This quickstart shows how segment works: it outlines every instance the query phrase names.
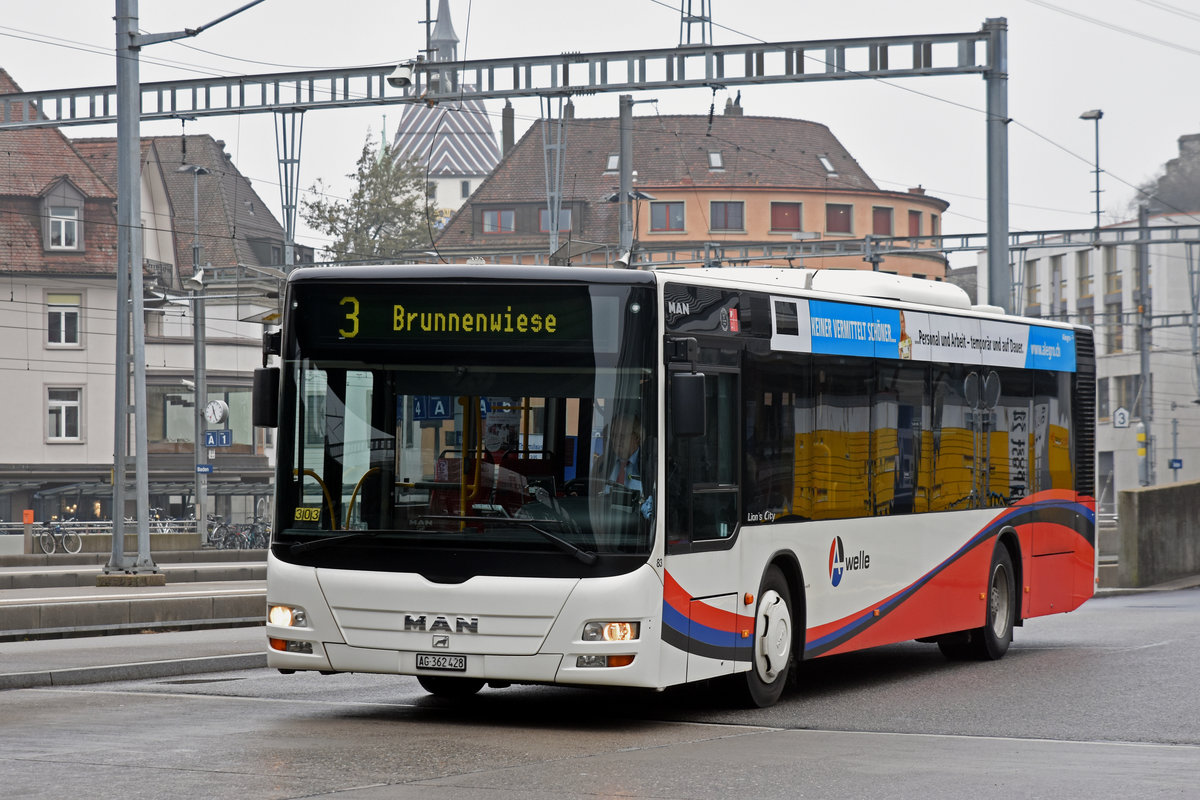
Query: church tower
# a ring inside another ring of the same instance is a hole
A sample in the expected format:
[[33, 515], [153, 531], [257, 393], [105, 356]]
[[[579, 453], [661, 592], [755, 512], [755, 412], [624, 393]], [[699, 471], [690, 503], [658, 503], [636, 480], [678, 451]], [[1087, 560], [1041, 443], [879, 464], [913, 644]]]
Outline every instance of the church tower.
[[[393, 143], [394, 158], [414, 159], [426, 167], [429, 180], [435, 187], [434, 205], [449, 215], [458, 209], [497, 165], [501, 156], [491, 122], [481, 99], [449, 99], [432, 106], [423, 103], [405, 104]], [[439, 0], [436, 24], [430, 38], [430, 57], [436, 61], [454, 61], [458, 59], [458, 39], [450, 16], [449, 0]]]

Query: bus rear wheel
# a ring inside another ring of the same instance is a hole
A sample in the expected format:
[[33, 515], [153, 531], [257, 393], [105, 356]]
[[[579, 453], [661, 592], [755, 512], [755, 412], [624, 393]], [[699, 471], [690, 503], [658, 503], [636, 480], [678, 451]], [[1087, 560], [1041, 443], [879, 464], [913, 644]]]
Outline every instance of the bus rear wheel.
[[767, 707], [777, 702], [785, 686], [793, 658], [792, 647], [794, 636], [790, 588], [780, 569], [772, 565], [765, 573], [760, 589], [755, 618], [755, 627], [751, 669], [744, 674], [743, 701], [754, 707]]
[[439, 697], [448, 698], [463, 698], [471, 696], [479, 692], [484, 685], [484, 681], [480, 679], [421, 675], [417, 677], [419, 684], [429, 693]]
[[985, 624], [979, 628], [942, 637], [938, 641], [939, 647], [945, 657], [952, 660], [997, 660], [1005, 655], [1011, 643], [1017, 608], [1017, 601], [1013, 563], [1007, 547], [997, 541], [991, 564], [986, 599], [987, 607]]

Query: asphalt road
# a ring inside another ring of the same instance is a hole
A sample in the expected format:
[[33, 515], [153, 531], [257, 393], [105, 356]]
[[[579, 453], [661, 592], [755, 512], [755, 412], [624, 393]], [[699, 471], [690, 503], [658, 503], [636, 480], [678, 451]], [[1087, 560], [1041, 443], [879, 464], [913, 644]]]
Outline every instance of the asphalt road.
[[753, 711], [729, 706], [714, 686], [698, 686], [659, 694], [536, 687], [487, 690], [464, 704], [428, 697], [410, 677], [282, 675], [263, 669], [56, 688], [16, 689], [0, 693], [0, 794], [7, 798], [338, 798], [691, 798], [1022, 798], [1197, 797], [1200, 783], [1200, 589], [1098, 598], [1073, 614], [1029, 621], [1005, 659], [997, 663], [948, 664], [932, 645], [906, 644], [804, 664], [798, 685], [774, 708]]

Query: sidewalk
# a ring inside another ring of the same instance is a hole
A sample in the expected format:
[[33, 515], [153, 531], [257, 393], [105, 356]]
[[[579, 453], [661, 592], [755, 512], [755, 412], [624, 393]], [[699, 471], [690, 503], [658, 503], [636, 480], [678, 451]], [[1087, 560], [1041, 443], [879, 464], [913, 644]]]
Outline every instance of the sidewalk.
[[1096, 590], [1095, 596], [1100, 597], [1172, 591], [1200, 587], [1200, 575], [1194, 575], [1147, 587], [1133, 588], [1123, 588], [1117, 587]]
[[11, 642], [0, 642], [0, 690], [22, 688], [58, 686], [165, 677], [234, 670], [264, 668], [266, 664], [264, 627], [246, 627]]

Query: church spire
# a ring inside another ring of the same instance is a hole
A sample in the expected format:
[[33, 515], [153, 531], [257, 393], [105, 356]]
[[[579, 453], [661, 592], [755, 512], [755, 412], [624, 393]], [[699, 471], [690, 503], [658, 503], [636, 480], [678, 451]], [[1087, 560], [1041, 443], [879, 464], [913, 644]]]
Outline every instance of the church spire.
[[430, 41], [430, 46], [433, 51], [434, 60], [441, 61], [457, 61], [457, 46], [459, 39], [455, 33], [449, 10], [449, 0], [439, 0], [436, 22]]

